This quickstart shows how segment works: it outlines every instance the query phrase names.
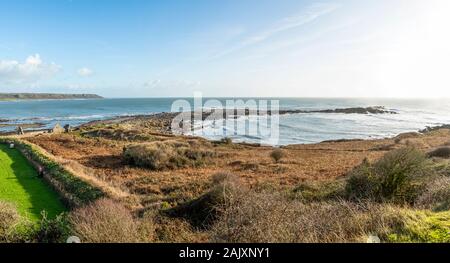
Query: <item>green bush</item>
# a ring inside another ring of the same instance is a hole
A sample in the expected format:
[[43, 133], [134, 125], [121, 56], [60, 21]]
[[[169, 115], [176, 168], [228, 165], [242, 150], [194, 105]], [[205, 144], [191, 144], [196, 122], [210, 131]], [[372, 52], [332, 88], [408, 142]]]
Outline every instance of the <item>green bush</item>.
[[391, 201], [397, 203], [413, 203], [416, 198], [420, 195], [424, 187], [424, 178], [431, 175], [432, 171], [423, 153], [411, 147], [407, 147], [387, 153], [386, 155], [374, 164], [370, 164], [366, 161], [351, 172], [347, 180], [347, 184], [346, 188], [347, 196], [353, 199], [374, 199], [378, 201]]
[[68, 236], [69, 231], [67, 223], [63, 214], [53, 219], [48, 219], [47, 214], [43, 212], [41, 221], [34, 223], [20, 216], [15, 208], [8, 203], [0, 202], [0, 242], [17, 243], [28, 243], [32, 242], [45, 243], [55, 243], [64, 242]]
[[372, 165], [365, 159], [362, 164], [354, 168], [350, 174], [346, 182], [345, 191], [348, 198], [355, 201], [362, 200], [367, 200], [374, 199], [377, 195], [380, 188], [380, 182], [374, 173]]
[[64, 243], [69, 236], [70, 231], [66, 216], [65, 214], [58, 215], [55, 219], [49, 219], [45, 211], [42, 214], [42, 218], [35, 232], [35, 240], [40, 243]]

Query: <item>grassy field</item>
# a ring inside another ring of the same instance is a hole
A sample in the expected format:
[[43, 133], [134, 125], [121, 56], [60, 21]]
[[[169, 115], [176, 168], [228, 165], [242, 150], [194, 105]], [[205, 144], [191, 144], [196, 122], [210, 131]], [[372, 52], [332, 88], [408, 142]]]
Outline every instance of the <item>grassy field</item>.
[[0, 200], [12, 203], [16, 206], [19, 212], [31, 220], [35, 221], [41, 219], [41, 211], [45, 210], [50, 218], [54, 217], [65, 210], [65, 208], [58, 198], [57, 194], [41, 179], [39, 179], [36, 171], [21, 154], [17, 149], [9, 149], [6, 145], [0, 144]]

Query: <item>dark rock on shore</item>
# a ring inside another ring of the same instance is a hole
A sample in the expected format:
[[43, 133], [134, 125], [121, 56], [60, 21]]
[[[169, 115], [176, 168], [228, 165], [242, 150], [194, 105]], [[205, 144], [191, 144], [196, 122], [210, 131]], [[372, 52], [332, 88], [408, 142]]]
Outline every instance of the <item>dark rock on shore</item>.
[[342, 108], [338, 109], [316, 110], [309, 111], [299, 110], [292, 110], [280, 111], [280, 114], [284, 114], [303, 113], [334, 113], [355, 114], [398, 114], [398, 113], [394, 111], [388, 110], [384, 107], [380, 106], [377, 106], [373, 107], [364, 107]]
[[421, 133], [427, 133], [438, 130], [443, 129], [450, 129], [450, 124], [445, 124], [443, 125], [431, 127], [429, 126], [424, 129], [419, 131]]

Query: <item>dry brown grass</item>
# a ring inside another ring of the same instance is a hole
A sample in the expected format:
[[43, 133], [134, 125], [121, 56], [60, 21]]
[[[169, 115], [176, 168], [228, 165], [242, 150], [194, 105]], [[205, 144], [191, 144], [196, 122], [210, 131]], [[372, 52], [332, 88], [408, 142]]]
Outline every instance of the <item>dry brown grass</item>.
[[197, 198], [168, 210], [167, 214], [171, 216], [188, 220], [191, 224], [197, 228], [204, 229], [209, 228], [211, 223], [222, 213], [218, 207], [228, 202], [230, 198], [237, 196], [242, 197], [250, 190], [242, 184], [239, 178], [232, 174], [228, 173], [218, 173], [213, 176], [212, 181], [213, 183], [210, 190], [206, 193]]
[[358, 242], [364, 242], [369, 234], [375, 234], [382, 237], [387, 235], [398, 222], [394, 209], [371, 204], [357, 204], [343, 201], [333, 202], [325, 202], [303, 203], [299, 201], [287, 199], [280, 194], [248, 192], [245, 196], [238, 196], [230, 197], [225, 205], [221, 206], [222, 215], [211, 228], [211, 241], [216, 242], [260, 243], [275, 242], [291, 243]]
[[195, 230], [189, 222], [185, 220], [179, 218], [175, 218], [156, 215], [145, 215], [144, 217], [151, 217], [155, 225], [155, 232], [156, 242], [169, 243], [198, 243], [203, 242], [203, 243], [208, 241], [208, 233], [206, 232]]
[[450, 209], [450, 177], [445, 176], [441, 176], [427, 183], [425, 190], [417, 199], [414, 206], [423, 209], [428, 209], [436, 211], [442, 211]]
[[191, 141], [191, 143], [174, 140], [169, 140], [162, 142], [155, 142], [138, 144], [126, 146], [124, 149], [123, 154], [124, 159], [130, 164], [155, 170], [173, 169], [185, 167], [195, 167], [203, 165], [211, 158], [215, 156], [214, 152], [194, 146], [196, 145]]
[[133, 217], [130, 211], [118, 203], [108, 199], [101, 199], [85, 207], [80, 208], [72, 212], [69, 216], [69, 221], [72, 227], [74, 234], [80, 238], [85, 243], [125, 243], [150, 242], [154, 240], [154, 227], [153, 222], [149, 219], [145, 220], [140, 220]]
[[[282, 164], [274, 164], [270, 157], [270, 153], [275, 149], [271, 147], [260, 147], [239, 144], [209, 143], [203, 139], [187, 137], [170, 137], [153, 135], [157, 141], [178, 140], [200, 149], [204, 148], [216, 152], [217, 156], [213, 160], [199, 167], [185, 167], [173, 170], [167, 170], [157, 171], [126, 165], [122, 156], [123, 148], [128, 145], [129, 141], [81, 137], [75, 134], [48, 135], [26, 138], [31, 142], [41, 146], [54, 155], [85, 167], [84, 173], [114, 187], [124, 193], [129, 193], [130, 204], [139, 209], [154, 206], [162, 202], [167, 202], [172, 206], [194, 199], [209, 190], [212, 175], [222, 171], [229, 171], [236, 175], [245, 184], [250, 186], [269, 185], [277, 188], [294, 187], [304, 182], [331, 180], [344, 176], [366, 158], [373, 163], [384, 155], [385, 151], [371, 151], [375, 146], [394, 144], [394, 139], [358, 141], [327, 142], [309, 145], [293, 145], [282, 148], [286, 155]], [[431, 132], [419, 137], [408, 139], [420, 141], [426, 146], [425, 151], [449, 141], [450, 133], [446, 130]], [[121, 125], [120, 129], [141, 129], [145, 132], [145, 126], [152, 126], [147, 122], [139, 120], [125, 126]], [[394, 147], [399, 148], [404, 146], [404, 141]], [[78, 166], [77, 170], [84, 170]]]
[[10, 204], [2, 201], [0, 201], [0, 242], [4, 241], [2, 242], [8, 241], [8, 237], [9, 237], [16, 226], [20, 223], [21, 219], [21, 218], [16, 209], [13, 205]]

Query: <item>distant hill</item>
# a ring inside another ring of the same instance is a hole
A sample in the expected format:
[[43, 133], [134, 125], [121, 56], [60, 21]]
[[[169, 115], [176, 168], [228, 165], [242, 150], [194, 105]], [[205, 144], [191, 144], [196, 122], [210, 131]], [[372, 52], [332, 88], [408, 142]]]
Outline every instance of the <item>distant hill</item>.
[[0, 100], [27, 100], [48, 99], [53, 99], [57, 100], [68, 99], [99, 99], [104, 98], [98, 95], [92, 94], [62, 94], [42, 93], [0, 93]]

